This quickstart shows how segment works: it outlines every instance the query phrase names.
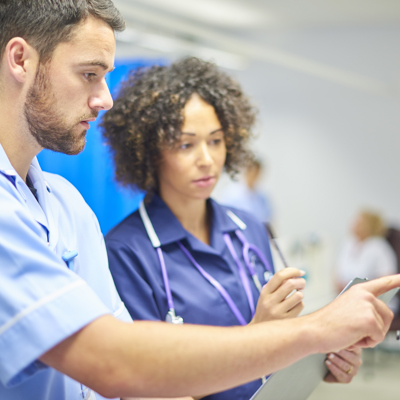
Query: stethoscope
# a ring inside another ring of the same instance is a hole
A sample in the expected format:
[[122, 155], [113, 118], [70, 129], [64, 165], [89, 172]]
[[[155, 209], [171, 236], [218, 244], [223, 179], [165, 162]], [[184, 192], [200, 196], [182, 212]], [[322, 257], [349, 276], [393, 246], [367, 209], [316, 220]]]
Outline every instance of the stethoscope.
[[[262, 286], [255, 268], [255, 258], [259, 259], [263, 265], [265, 270], [264, 275], [265, 284], [269, 281], [270, 277], [274, 274], [274, 269], [260, 249], [256, 246], [248, 242], [242, 231], [247, 228], [246, 224], [231, 211], [227, 209], [227, 214], [239, 229], [235, 230], [236, 235], [242, 244], [242, 251], [244, 263], [257, 289], [261, 292]], [[143, 200], [139, 206], [139, 213], [144, 225], [149, 238], [157, 253], [160, 265], [167, 298], [168, 310], [166, 317], [167, 322], [175, 324], [183, 324], [183, 318], [176, 315], [175, 307], [173, 299], [166, 267], [160, 241], [156, 233], [146, 210]], [[179, 240], [178, 245], [183, 252], [203, 277], [220, 293], [237, 319], [240, 325], [247, 325], [247, 322], [231, 297], [222, 285], [199, 265], [188, 250]], [[235, 250], [231, 239], [228, 233], [224, 233], [223, 237], [228, 249], [234, 260], [238, 268], [239, 275], [243, 285], [253, 317], [255, 312], [255, 306], [250, 284], [246, 271]]]

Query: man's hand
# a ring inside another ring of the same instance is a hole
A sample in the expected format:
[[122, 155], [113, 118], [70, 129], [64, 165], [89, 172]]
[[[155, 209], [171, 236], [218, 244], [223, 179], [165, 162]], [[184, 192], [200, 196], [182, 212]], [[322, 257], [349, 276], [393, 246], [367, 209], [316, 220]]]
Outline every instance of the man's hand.
[[[295, 268], [285, 268], [275, 274], [263, 288], [258, 301], [256, 311], [251, 323], [255, 323], [281, 319], [297, 317], [303, 309], [304, 305], [302, 301], [304, 296], [301, 290], [304, 289], [306, 282], [302, 277], [305, 272]], [[295, 292], [288, 297], [294, 290]]]
[[328, 305], [320, 310], [305, 317], [312, 324], [316, 326], [317, 340], [320, 345], [319, 352], [326, 353], [334, 352], [344, 348], [353, 350], [357, 348], [361, 348], [374, 347], [384, 339], [393, 318], [393, 314], [386, 304], [376, 297], [396, 287], [400, 287], [400, 275], [393, 275], [366, 282], [355, 285]]

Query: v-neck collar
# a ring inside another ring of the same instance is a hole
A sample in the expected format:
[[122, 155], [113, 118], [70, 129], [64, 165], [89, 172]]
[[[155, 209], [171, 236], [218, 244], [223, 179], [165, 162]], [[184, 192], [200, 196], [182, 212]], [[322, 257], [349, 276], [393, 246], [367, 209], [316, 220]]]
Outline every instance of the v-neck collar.
[[225, 247], [225, 243], [223, 239], [223, 234], [231, 232], [239, 229], [238, 227], [226, 213], [227, 209], [211, 199], [207, 199], [208, 206], [212, 214], [210, 232], [210, 245], [208, 245], [198, 239], [185, 229], [163, 200], [159, 196], [154, 194], [149, 204], [146, 205], [147, 212], [162, 246], [181, 241], [185, 241], [189, 246], [191, 250], [209, 253], [221, 254]]
[[3, 148], [0, 143], [0, 171], [14, 186], [26, 205], [32, 216], [47, 232], [48, 244], [52, 249], [56, 246], [58, 239], [58, 230], [56, 226], [56, 215], [58, 211], [54, 204], [50, 204], [51, 189], [46, 181], [36, 157], [33, 158], [28, 173], [30, 179], [37, 192], [37, 199], [33, 194], [23, 179], [18, 175], [7, 156]]

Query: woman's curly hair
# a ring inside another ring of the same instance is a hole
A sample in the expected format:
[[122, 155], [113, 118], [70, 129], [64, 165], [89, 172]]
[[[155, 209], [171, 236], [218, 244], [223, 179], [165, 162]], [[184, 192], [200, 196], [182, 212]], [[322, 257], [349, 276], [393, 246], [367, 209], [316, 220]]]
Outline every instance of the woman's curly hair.
[[193, 93], [197, 93], [202, 99], [214, 107], [224, 132], [227, 154], [224, 168], [232, 176], [253, 157], [247, 146], [250, 132], [255, 120], [255, 111], [237, 83], [211, 63], [190, 56], [169, 66], [154, 66], [150, 68], [133, 71], [122, 86], [113, 108], [104, 115], [101, 125], [103, 136], [111, 148], [116, 170], [116, 180], [125, 186], [139, 187], [150, 195], [158, 190], [157, 172], [160, 161], [160, 154], [163, 149], [174, 146], [180, 138], [183, 121], [182, 111], [186, 103]]

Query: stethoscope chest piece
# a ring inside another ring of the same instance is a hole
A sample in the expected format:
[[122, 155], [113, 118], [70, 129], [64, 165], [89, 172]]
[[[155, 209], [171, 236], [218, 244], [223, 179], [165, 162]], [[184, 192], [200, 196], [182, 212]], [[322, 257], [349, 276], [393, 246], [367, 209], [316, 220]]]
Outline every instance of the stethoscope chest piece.
[[179, 325], [183, 324], [183, 318], [179, 316], [176, 316], [174, 310], [169, 310], [166, 316], [166, 322], [174, 324]]
[[266, 283], [267, 281], [267, 284], [272, 277], [273, 275], [273, 273], [269, 271], [265, 271], [264, 274], [264, 279]]

